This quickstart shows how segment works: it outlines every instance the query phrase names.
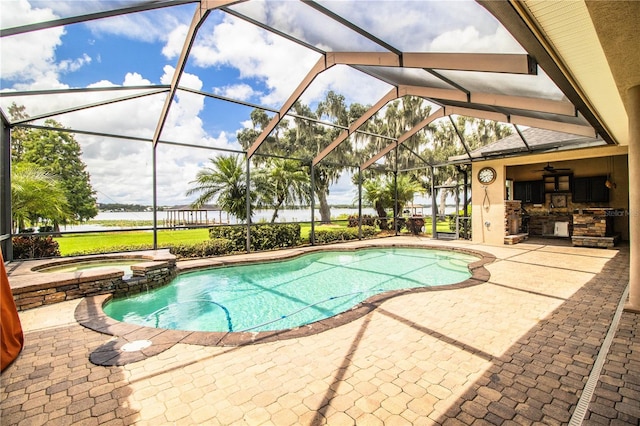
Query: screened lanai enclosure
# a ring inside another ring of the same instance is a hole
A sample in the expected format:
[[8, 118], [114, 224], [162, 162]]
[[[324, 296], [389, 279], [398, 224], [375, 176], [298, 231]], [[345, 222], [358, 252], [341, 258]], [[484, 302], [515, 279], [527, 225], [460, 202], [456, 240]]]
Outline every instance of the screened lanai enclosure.
[[[235, 219], [236, 226], [247, 228], [247, 250], [251, 249], [252, 223], [287, 222], [310, 223], [309, 242], [314, 245], [317, 226], [334, 222], [343, 209], [360, 232], [368, 217], [389, 233], [409, 232], [460, 237], [469, 233], [470, 164], [493, 156], [524, 155], [544, 149], [529, 145], [521, 130], [532, 127], [570, 134], [576, 143], [606, 144], [614, 141], [589, 110], [531, 29], [518, 17], [516, 2], [468, 1], [187, 1], [40, 1], [2, 2], [1, 59], [2, 158], [2, 217], [0, 231], [5, 259], [12, 259], [12, 238], [33, 234], [24, 231], [40, 226], [40, 235], [66, 236], [111, 230], [81, 230], [77, 225], [98, 215], [96, 205], [150, 205], [149, 224], [134, 229], [147, 231], [145, 243], [154, 248], [163, 246], [158, 233], [167, 229], [163, 211], [168, 206], [217, 204]], [[499, 152], [481, 148], [510, 135], [519, 135], [520, 144]], [[61, 182], [66, 195], [43, 189], [49, 200], [32, 200], [48, 179]], [[415, 220], [418, 205], [425, 220]], [[135, 230], [124, 225], [118, 232]]]

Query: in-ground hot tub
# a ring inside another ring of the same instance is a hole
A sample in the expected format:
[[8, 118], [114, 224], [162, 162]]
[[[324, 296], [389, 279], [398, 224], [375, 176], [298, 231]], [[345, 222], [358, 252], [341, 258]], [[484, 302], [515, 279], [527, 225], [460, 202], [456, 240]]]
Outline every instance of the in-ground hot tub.
[[43, 273], [51, 273], [74, 272], [92, 270], [118, 269], [123, 271], [125, 277], [134, 275], [131, 266], [146, 261], [143, 259], [132, 259], [108, 258], [106, 259], [86, 260], [67, 262], [63, 262], [57, 263], [52, 266], [45, 265], [33, 270]]
[[103, 294], [128, 295], [164, 285], [176, 275], [175, 257], [166, 250], [146, 251], [57, 259], [51, 259], [21, 262], [11, 272], [11, 287], [19, 311], [73, 299]]

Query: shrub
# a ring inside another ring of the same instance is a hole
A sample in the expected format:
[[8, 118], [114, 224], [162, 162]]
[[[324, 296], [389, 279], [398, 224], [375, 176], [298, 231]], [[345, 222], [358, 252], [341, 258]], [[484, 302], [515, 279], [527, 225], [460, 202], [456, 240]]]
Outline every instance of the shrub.
[[[300, 244], [300, 224], [255, 224], [250, 226], [251, 232], [251, 250], [259, 251], [277, 249], [275, 248], [293, 247]], [[209, 229], [209, 236], [211, 239], [222, 238], [229, 240], [233, 251], [241, 251], [246, 249], [246, 226], [217, 226]]]
[[109, 253], [134, 251], [153, 250], [153, 244], [131, 244], [129, 245], [118, 245], [102, 247], [97, 247], [89, 249], [81, 250], [76, 251], [65, 254], [65, 256], [76, 256], [98, 254]]
[[228, 254], [232, 252], [232, 242], [224, 238], [217, 238], [193, 244], [178, 244], [170, 247], [170, 253], [174, 254], [177, 258], [198, 258], [216, 256]]
[[[362, 218], [362, 225], [365, 226], [370, 226], [372, 227], [376, 225], [376, 219], [370, 215], [363, 215]], [[359, 223], [359, 216], [357, 215], [352, 215], [348, 217], [348, 227], [358, 227]]]
[[51, 257], [60, 257], [59, 244], [50, 236], [45, 237], [35, 236], [17, 236], [12, 239], [13, 245], [13, 253], [14, 259], [27, 259]]
[[[451, 231], [455, 231], [456, 227], [456, 216], [453, 214], [448, 216], [449, 224], [449, 228]], [[464, 214], [464, 208], [458, 211], [458, 216], [463, 218]], [[467, 209], [468, 217], [471, 217], [471, 214], [472, 206], [468, 206], [468, 211]], [[464, 224], [463, 227], [467, 227]], [[462, 229], [461, 232], [463, 232]]]
[[421, 217], [411, 217], [413, 218], [408, 218], [405, 225], [406, 227], [412, 234], [417, 235], [421, 233], [425, 223], [424, 219]]
[[246, 228], [243, 226], [216, 226], [209, 229], [209, 239], [224, 239], [228, 240], [232, 251], [243, 251], [246, 247]]
[[[337, 241], [344, 241], [355, 240], [359, 238], [358, 229], [354, 228], [338, 228], [336, 229], [327, 229], [317, 230], [315, 233], [315, 242], [320, 244], [329, 243]], [[369, 238], [375, 235], [376, 233], [375, 227], [371, 226], [362, 226], [362, 234], [363, 238]]]
[[299, 224], [270, 224], [266, 225], [259, 225], [251, 227], [252, 250], [268, 250], [276, 248], [293, 247], [299, 245], [301, 240]]
[[362, 229], [362, 237], [365, 238], [371, 238], [377, 235], [378, 232], [374, 226], [363, 226]]

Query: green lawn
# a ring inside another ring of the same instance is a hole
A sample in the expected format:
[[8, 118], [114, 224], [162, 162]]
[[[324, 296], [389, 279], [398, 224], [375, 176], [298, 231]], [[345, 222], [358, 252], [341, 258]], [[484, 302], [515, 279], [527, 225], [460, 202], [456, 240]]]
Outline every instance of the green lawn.
[[[65, 256], [76, 253], [94, 253], [100, 251], [106, 252], [124, 248], [146, 245], [152, 246], [153, 242], [153, 233], [150, 231], [115, 231], [111, 233], [94, 233], [70, 235], [55, 238], [59, 245], [61, 255]], [[165, 247], [174, 244], [187, 244], [200, 242], [208, 239], [208, 229], [203, 228], [201, 229], [175, 230], [162, 230], [158, 231], [158, 246]]]
[[[67, 256], [75, 254], [107, 252], [124, 250], [128, 247], [133, 249], [144, 246], [152, 247], [153, 243], [153, 233], [149, 231], [115, 231], [108, 233], [93, 233], [70, 235], [55, 238], [59, 245], [61, 256]], [[208, 239], [208, 228], [172, 230], [158, 230], [158, 244], [161, 248], [177, 244], [194, 244]], [[308, 243], [311, 224], [305, 223], [300, 225], [302, 243]], [[314, 229], [319, 230], [325, 228], [346, 227], [346, 222], [338, 221], [331, 225], [316, 225]], [[449, 232], [449, 222], [439, 222], [437, 228], [439, 232]], [[431, 219], [426, 217], [425, 224], [426, 234], [431, 235]], [[404, 229], [403, 234], [408, 233]]]
[[[67, 235], [55, 238], [59, 245], [60, 251], [62, 256], [66, 256], [78, 253], [91, 253], [115, 251], [121, 250], [127, 247], [136, 247], [153, 244], [153, 233], [149, 231], [116, 231], [108, 233], [92, 233], [72, 235]], [[176, 244], [192, 244], [207, 240], [209, 236], [207, 227], [198, 229], [172, 230], [158, 230], [158, 244], [161, 248]], [[308, 238], [311, 228], [311, 224], [301, 224], [301, 236], [303, 242], [308, 242]], [[323, 226], [317, 225], [316, 230], [322, 229]]]

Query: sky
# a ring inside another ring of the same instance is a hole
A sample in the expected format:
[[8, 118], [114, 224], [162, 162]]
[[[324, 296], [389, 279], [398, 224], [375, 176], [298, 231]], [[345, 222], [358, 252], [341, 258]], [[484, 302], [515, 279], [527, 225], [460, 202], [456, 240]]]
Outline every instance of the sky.
[[[196, 5], [186, 5], [47, 29], [0, 39], [0, 90], [4, 92], [30, 90], [129, 86], [170, 84]], [[321, 55], [314, 51], [220, 11], [213, 11], [199, 30], [179, 85], [278, 110]], [[322, 2], [337, 13], [347, 16], [370, 32], [404, 51], [460, 51], [522, 53], [521, 48], [499, 24], [475, 2], [463, 1], [372, 1]], [[76, 134], [99, 203], [153, 204], [152, 147], [148, 142]], [[235, 134], [249, 126], [252, 108], [179, 91], [172, 105], [160, 140], [233, 150], [240, 150]], [[372, 50], [371, 43], [351, 31], [321, 19], [301, 2], [286, 1], [274, 2], [252, 1], [237, 8], [287, 33], [296, 34], [318, 48], [329, 50]], [[145, 138], [153, 138], [165, 97], [164, 93], [58, 115], [53, 118], [64, 126], [76, 129]], [[197, 173], [218, 152], [207, 149], [191, 149], [160, 144], [157, 153], [158, 205], [176, 205], [190, 203], [195, 197], [185, 195]], [[345, 66], [337, 66], [318, 76], [301, 97], [301, 102], [314, 106], [331, 90], [344, 95], [348, 103], [373, 104], [391, 89], [389, 85]], [[50, 20], [132, 3], [123, 1], [55, 1], [1, 0], [0, 23], [3, 28]], [[142, 91], [138, 89], [125, 92], [78, 93], [50, 96], [1, 97], [0, 104], [5, 112], [12, 101], [25, 106], [30, 117]], [[357, 196], [346, 174], [330, 190], [329, 202], [335, 204], [351, 204]], [[333, 34], [332, 45], [327, 45], [326, 32]], [[375, 6], [376, 13], [372, 14], [367, 6]]]

